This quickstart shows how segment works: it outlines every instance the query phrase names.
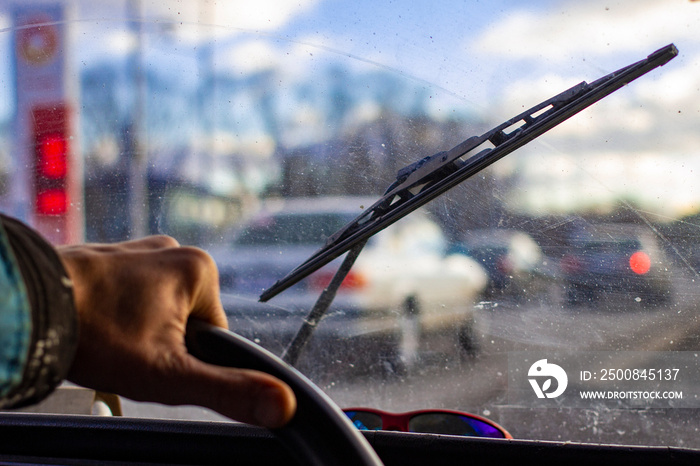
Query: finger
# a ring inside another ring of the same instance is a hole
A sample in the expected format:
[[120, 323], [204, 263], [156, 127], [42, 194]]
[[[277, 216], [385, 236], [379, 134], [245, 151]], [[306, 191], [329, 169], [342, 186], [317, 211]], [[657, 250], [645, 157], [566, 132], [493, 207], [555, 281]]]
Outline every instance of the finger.
[[106, 246], [117, 246], [121, 248], [133, 251], [142, 250], [152, 250], [174, 248], [180, 248], [180, 243], [175, 238], [165, 235], [152, 235], [145, 237], [112, 244]]
[[291, 420], [296, 409], [296, 399], [290, 387], [275, 377], [258, 371], [223, 367], [205, 363], [188, 354], [186, 354], [179, 373], [175, 375], [178, 390], [165, 390], [173, 398], [162, 401], [171, 404], [192, 404], [209, 408], [234, 420], [270, 428], [279, 428]]
[[112, 254], [116, 252], [126, 252], [155, 251], [173, 248], [179, 248], [181, 244], [175, 239], [166, 235], [154, 235], [142, 238], [114, 243], [91, 243], [76, 245], [58, 246], [57, 248], [60, 252], [69, 253], [79, 252], [80, 253], [95, 253]]

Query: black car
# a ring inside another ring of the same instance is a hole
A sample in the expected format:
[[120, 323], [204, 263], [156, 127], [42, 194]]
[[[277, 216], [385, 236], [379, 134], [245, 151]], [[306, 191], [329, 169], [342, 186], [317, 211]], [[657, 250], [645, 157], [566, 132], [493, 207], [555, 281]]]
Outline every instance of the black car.
[[556, 272], [553, 262], [548, 259], [532, 236], [521, 230], [501, 228], [468, 230], [458, 242], [453, 242], [447, 253], [460, 253], [471, 257], [485, 269], [488, 275], [489, 281], [484, 293], [484, 298], [489, 300], [512, 299], [517, 301], [544, 298], [556, 280]]
[[672, 274], [671, 265], [665, 253], [659, 246], [653, 231], [640, 226], [632, 225], [588, 224], [585, 229], [578, 230], [570, 237], [567, 248], [567, 253], [561, 261], [561, 266], [567, 302], [572, 305], [597, 302], [602, 299], [618, 300], [631, 305], [637, 304], [650, 305], [668, 303], [673, 300]]

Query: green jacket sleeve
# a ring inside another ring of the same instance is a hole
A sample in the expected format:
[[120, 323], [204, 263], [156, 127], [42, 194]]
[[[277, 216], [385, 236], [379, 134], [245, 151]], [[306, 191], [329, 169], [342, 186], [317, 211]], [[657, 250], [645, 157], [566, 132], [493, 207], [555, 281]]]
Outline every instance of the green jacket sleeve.
[[73, 301], [72, 284], [54, 248], [36, 232], [17, 220], [0, 214], [0, 408], [15, 408], [38, 402], [45, 397], [65, 378], [72, 363], [77, 345], [77, 317]]

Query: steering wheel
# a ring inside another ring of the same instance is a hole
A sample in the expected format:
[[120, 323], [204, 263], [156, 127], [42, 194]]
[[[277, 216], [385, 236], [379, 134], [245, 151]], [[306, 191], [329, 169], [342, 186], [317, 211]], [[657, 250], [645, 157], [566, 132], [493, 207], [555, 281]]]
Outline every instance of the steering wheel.
[[381, 461], [371, 446], [334, 402], [324, 393], [302, 374], [265, 349], [234, 333], [199, 320], [189, 319], [186, 332], [186, 344], [189, 352], [203, 361], [217, 365], [257, 370], [268, 373], [286, 382], [293, 390], [297, 399], [297, 410], [293, 418], [284, 428], [271, 430], [275, 435], [302, 464], [317, 465], [382, 465]]

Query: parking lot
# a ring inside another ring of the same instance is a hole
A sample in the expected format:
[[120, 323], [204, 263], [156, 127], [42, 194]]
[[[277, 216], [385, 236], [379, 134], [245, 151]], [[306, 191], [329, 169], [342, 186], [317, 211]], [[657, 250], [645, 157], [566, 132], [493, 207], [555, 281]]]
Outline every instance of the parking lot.
[[[556, 299], [545, 299], [533, 304], [511, 301], [477, 303], [478, 331], [482, 350], [476, 358], [464, 360], [453, 354], [426, 351], [422, 353], [417, 366], [405, 374], [368, 373], [349, 370], [331, 376], [319, 373], [310, 377], [341, 406], [369, 406], [398, 412], [412, 409], [458, 406], [464, 410], [489, 417], [504, 425], [516, 438], [638, 444], [669, 444], [699, 448], [700, 442], [694, 432], [700, 427], [700, 413], [695, 409], [613, 410], [600, 406], [589, 409], [571, 408], [537, 410], [508, 405], [508, 352], [566, 348], [572, 351], [692, 351], [700, 349], [700, 320], [696, 314], [700, 296], [691, 292], [698, 277], [688, 270], [676, 273], [677, 298], [670, 305], [650, 308], [641, 306], [631, 310], [619, 303], [599, 307], [587, 306], [569, 307]], [[185, 419], [224, 419], [202, 408], [186, 407], [173, 408], [124, 400], [125, 414], [130, 416], [173, 417]], [[680, 435], [676, 427], [680, 424], [687, 427]], [[319, 361], [319, 368], [327, 365], [328, 361]], [[640, 429], [640, 425], [648, 425], [650, 429]]]

